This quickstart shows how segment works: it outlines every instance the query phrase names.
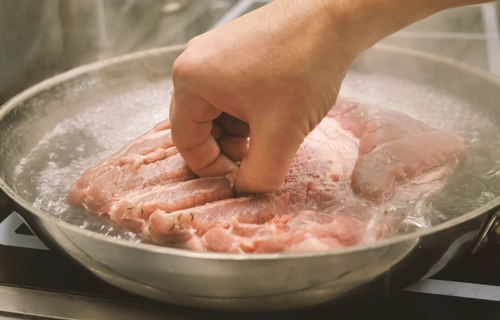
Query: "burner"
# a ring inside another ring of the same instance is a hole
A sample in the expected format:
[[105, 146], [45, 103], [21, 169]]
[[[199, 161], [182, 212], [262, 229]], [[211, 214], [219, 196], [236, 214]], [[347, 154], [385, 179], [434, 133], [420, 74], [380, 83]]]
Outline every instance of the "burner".
[[[74, 263], [50, 251], [33, 233], [22, 217], [18, 215], [0, 191], [0, 320], [9, 316], [32, 315], [48, 318], [90, 319], [105, 318], [135, 319], [139, 317], [150, 319], [163, 319], [166, 314], [177, 319], [214, 319], [219, 318], [248, 319], [257, 317], [261, 319], [330, 319], [334, 317], [357, 319], [371, 318], [406, 319], [441, 319], [475, 317], [483, 319], [500, 317], [500, 309], [496, 303], [500, 298], [500, 255], [495, 247], [487, 247], [474, 255], [469, 254], [442, 271], [401, 291], [391, 293], [384, 297], [347, 303], [304, 311], [252, 315], [220, 313], [173, 307], [143, 299], [115, 288], [101, 281]], [[498, 21], [494, 3], [460, 8], [440, 13], [387, 38], [383, 42], [441, 54], [461, 60], [500, 75], [500, 41], [498, 37]], [[245, 13], [264, 5], [270, 1], [254, 0], [225, 0], [217, 4], [217, 8], [229, 8], [224, 16], [209, 28], [214, 28], [224, 24]], [[175, 11], [173, 3], [181, 2], [188, 6], [187, 1], [167, 1], [164, 7], [172, 9], [171, 15], [186, 9]], [[155, 46], [167, 44], [156, 42]], [[149, 43], [140, 47], [153, 46]], [[448, 262], [443, 256], [443, 263]]]
[[15, 212], [11, 212], [0, 224], [0, 245], [32, 249], [48, 250], [48, 248], [36, 237], [27, 224], [21, 216]]

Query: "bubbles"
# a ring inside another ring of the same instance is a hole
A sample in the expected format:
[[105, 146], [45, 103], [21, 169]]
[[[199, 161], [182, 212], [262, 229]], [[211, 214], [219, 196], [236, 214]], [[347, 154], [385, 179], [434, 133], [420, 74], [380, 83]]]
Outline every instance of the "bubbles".
[[[126, 91], [116, 92], [91, 99], [95, 102], [80, 101], [81, 111], [67, 118], [42, 138], [38, 146], [22, 159], [16, 169], [19, 182], [16, 187], [27, 199], [31, 199], [35, 207], [77, 226], [111, 236], [136, 242], [141, 241], [140, 237], [120, 227], [105, 217], [99, 217], [81, 208], [72, 208], [65, 203], [69, 187], [78, 179], [85, 170], [117, 151], [167, 117], [173, 87], [171, 81], [160, 81], [155, 83], [146, 83]], [[465, 139], [469, 155], [466, 165], [453, 175], [442, 192], [430, 198], [422, 198], [398, 204], [387, 204], [369, 211], [371, 217], [369, 238], [373, 241], [381, 230], [393, 234], [408, 233], [444, 222], [471, 211], [492, 200], [500, 194], [500, 141], [491, 137], [500, 136], [500, 132], [494, 124], [466, 101], [439, 92], [431, 87], [383, 75], [348, 73], [340, 94], [354, 97], [384, 108], [396, 109], [434, 127], [454, 131]], [[30, 186], [21, 183], [27, 176], [32, 182]], [[349, 214], [349, 209], [343, 214]]]
[[[500, 139], [495, 138], [500, 135], [500, 131], [495, 123], [487, 116], [482, 113], [479, 108], [462, 99], [445, 94], [430, 86], [419, 84], [402, 79], [380, 74], [366, 74], [351, 72], [346, 78], [341, 91], [341, 95], [354, 97], [380, 107], [397, 110], [407, 114], [433, 127], [452, 131], [464, 138], [468, 154], [466, 162], [448, 181], [443, 191], [436, 195], [427, 199], [419, 199], [403, 205], [384, 209], [388, 211], [395, 234], [406, 233], [429, 227], [454, 218], [476, 209], [494, 199], [500, 195]], [[378, 219], [376, 214], [372, 221]]]
[[[66, 205], [66, 198], [69, 188], [81, 175], [84, 171], [120, 149], [136, 138], [152, 128], [155, 124], [167, 118], [172, 91], [172, 81], [163, 81], [157, 83], [141, 86], [121, 94], [107, 95], [91, 106], [85, 106], [80, 113], [68, 118], [56, 125], [54, 129], [43, 137], [38, 145], [31, 151], [29, 155], [21, 160], [15, 171], [17, 189], [28, 198], [33, 198], [33, 206], [82, 228], [91, 230], [104, 234], [133, 241], [140, 241], [140, 237], [120, 227], [108, 219], [104, 219], [81, 208], [74, 208]], [[31, 190], [22, 182], [31, 180]]]

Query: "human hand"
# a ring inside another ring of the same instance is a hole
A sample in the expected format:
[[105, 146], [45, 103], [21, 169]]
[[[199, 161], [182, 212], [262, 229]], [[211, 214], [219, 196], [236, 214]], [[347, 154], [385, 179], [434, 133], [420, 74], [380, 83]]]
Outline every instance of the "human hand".
[[[242, 160], [235, 183], [237, 191], [252, 192], [272, 192], [279, 188], [286, 176], [292, 159], [305, 137], [325, 116], [335, 102], [340, 86], [351, 60], [344, 41], [333, 32], [334, 26], [327, 11], [320, 6], [312, 7], [303, 2], [291, 5], [292, 1], [277, 1], [220, 28], [193, 39], [174, 65], [174, 77], [175, 91], [171, 107], [172, 132], [175, 145], [196, 174], [203, 176], [224, 174], [235, 169], [235, 165], [227, 156], [235, 160]], [[251, 139], [248, 147], [247, 136]]]
[[259, 193], [276, 191], [285, 179], [292, 160], [303, 140], [326, 115], [335, 102], [342, 82], [348, 68], [357, 55], [386, 36], [416, 21], [448, 7], [483, 2], [483, 0], [307, 0], [277, 0], [222, 27], [199, 36], [189, 42], [185, 51], [174, 64], [173, 77], [175, 90], [171, 105], [172, 138], [180, 152], [194, 172], [200, 176], [222, 175], [234, 171], [237, 167], [233, 161], [241, 161], [235, 183], [237, 192]]

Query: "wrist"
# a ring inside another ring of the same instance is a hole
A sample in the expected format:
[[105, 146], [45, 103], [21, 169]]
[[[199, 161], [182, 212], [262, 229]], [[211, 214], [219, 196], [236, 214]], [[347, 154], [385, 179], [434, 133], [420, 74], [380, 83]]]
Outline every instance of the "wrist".
[[349, 44], [351, 55], [355, 58], [363, 51], [369, 48], [384, 38], [418, 21], [438, 12], [450, 8], [470, 4], [473, 2], [480, 3], [485, 1], [475, 0], [378, 0], [315, 0], [322, 3], [329, 14], [333, 27], [339, 35], [345, 39], [345, 42]]

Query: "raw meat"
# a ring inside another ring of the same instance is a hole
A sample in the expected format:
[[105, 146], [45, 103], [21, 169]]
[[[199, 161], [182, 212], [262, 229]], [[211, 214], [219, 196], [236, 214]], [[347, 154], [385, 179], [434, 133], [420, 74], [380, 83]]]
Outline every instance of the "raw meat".
[[195, 176], [182, 158], [173, 144], [170, 132], [170, 122], [166, 120], [158, 124], [150, 131], [137, 139], [118, 152], [83, 173], [81, 178], [74, 183], [70, 188], [67, 200], [68, 204], [75, 206], [85, 204], [90, 211], [100, 214], [109, 212], [114, 202], [131, 192], [139, 192], [155, 186], [169, 186], [175, 183], [195, 178]]
[[194, 241], [193, 237], [198, 238], [211, 230], [215, 227], [228, 221], [257, 225], [267, 222], [277, 216], [280, 216], [288, 212], [288, 196], [283, 196], [279, 197], [274, 195], [262, 195], [258, 196], [246, 197], [214, 202], [194, 208], [167, 213], [162, 210], [158, 210], [153, 213], [149, 219], [149, 226], [143, 231], [150, 234], [154, 242], [162, 244], [173, 243], [180, 245], [190, 240], [189, 245]]
[[432, 128], [408, 116], [396, 111], [379, 109], [368, 106], [358, 101], [341, 99], [330, 111], [329, 116], [337, 119], [343, 128], [351, 131], [359, 140], [359, 154], [351, 178], [353, 191], [358, 195], [380, 203], [384, 202], [394, 195], [399, 185], [408, 183], [417, 178], [419, 183], [424, 183], [443, 179], [449, 176], [456, 168], [465, 152], [465, 145], [462, 138], [451, 132]]
[[354, 218], [345, 216], [334, 216], [313, 211], [300, 211], [293, 219], [286, 215], [275, 218], [264, 224], [259, 225], [242, 223], [236, 220], [215, 227], [204, 234], [200, 242], [201, 246], [215, 252], [252, 253], [301, 252], [312, 252], [340, 248], [361, 242], [366, 231], [366, 224]]
[[161, 210], [164, 212], [168, 212], [196, 207], [211, 202], [234, 197], [230, 180], [224, 177], [215, 177], [213, 178], [202, 178], [183, 182], [171, 187], [157, 186], [143, 192], [126, 196], [114, 204], [111, 208], [109, 214], [111, 219], [126, 227], [132, 231], [140, 233], [145, 226], [147, 220], [154, 211]]
[[[193, 250], [235, 253], [309, 252], [329, 250], [369, 242], [392, 235], [404, 216], [405, 210], [389, 213], [389, 207], [408, 203], [412, 200], [439, 192], [446, 183], [446, 178], [456, 169], [465, 153], [464, 140], [450, 132], [434, 129], [399, 112], [376, 108], [352, 99], [340, 98], [327, 116], [305, 139], [292, 162], [290, 171], [282, 187], [277, 193], [235, 198], [233, 191], [234, 173], [225, 177], [196, 178], [172, 143], [169, 121], [164, 121], [120, 151], [83, 173], [82, 177], [70, 189], [67, 200], [70, 205], [84, 205], [92, 212], [109, 215], [112, 220], [134, 232], [141, 234], [145, 240], [157, 244]], [[227, 146], [221, 149], [232, 154], [233, 159], [243, 157], [241, 152], [230, 148], [230, 141], [226, 141]]]
[[279, 192], [282, 194], [289, 193], [291, 206], [294, 210], [315, 209], [323, 210], [332, 206], [346, 198], [346, 191], [349, 191], [350, 176], [357, 158], [359, 140], [349, 132], [341, 128], [334, 118], [325, 118], [317, 128], [311, 132], [302, 144], [292, 162], [290, 171], [284, 183]]

